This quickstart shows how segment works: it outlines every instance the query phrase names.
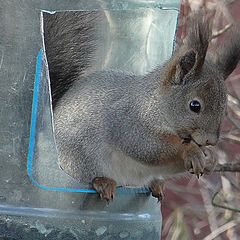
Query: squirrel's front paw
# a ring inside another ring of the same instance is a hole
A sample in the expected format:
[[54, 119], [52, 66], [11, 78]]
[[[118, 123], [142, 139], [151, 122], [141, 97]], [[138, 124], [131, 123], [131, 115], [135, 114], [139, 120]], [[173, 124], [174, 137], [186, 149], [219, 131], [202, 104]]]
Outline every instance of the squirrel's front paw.
[[212, 172], [213, 171], [216, 164], [216, 158], [215, 158], [213, 153], [209, 147], [203, 147], [205, 146], [200, 147], [196, 145], [192, 145], [191, 147], [187, 149], [188, 150], [183, 153], [184, 155], [184, 161], [186, 170], [193, 174], [196, 174], [198, 178], [204, 174], [208, 174]]
[[154, 179], [150, 184], [150, 189], [152, 193], [152, 196], [157, 198], [158, 200], [159, 203], [162, 199], [163, 201], [164, 195], [164, 191], [163, 193], [164, 187], [164, 181], [160, 179]]
[[112, 179], [105, 177], [97, 177], [93, 179], [92, 183], [93, 187], [99, 194], [101, 198], [101, 199], [105, 199], [108, 202], [114, 198], [116, 187], [116, 182]]
[[205, 160], [204, 171], [203, 173], [205, 174], [209, 174], [213, 172], [215, 167], [217, 163], [216, 156], [214, 153], [214, 149], [211, 147], [201, 147], [201, 149], [203, 152], [205, 156]]
[[184, 151], [183, 152], [183, 156], [185, 168], [188, 171], [193, 174], [196, 174], [198, 178], [203, 175], [205, 166], [205, 155], [203, 151], [202, 151], [200, 147], [194, 144], [190, 144], [188, 148]]

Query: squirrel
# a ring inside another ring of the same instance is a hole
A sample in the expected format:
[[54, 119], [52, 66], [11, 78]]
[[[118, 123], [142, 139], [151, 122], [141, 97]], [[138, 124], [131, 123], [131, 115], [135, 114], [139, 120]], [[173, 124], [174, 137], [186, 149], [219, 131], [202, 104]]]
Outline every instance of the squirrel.
[[233, 26], [229, 32], [230, 38], [211, 53], [208, 49], [211, 38], [211, 25], [205, 15], [201, 12], [195, 14], [191, 19], [187, 34], [181, 46], [176, 49], [171, 58], [162, 65], [156, 67], [148, 73], [141, 76], [126, 72], [115, 70], [106, 70], [88, 71], [91, 67], [91, 58], [96, 49], [94, 32], [98, 21], [105, 17], [103, 12], [62, 12], [51, 15], [44, 13], [44, 26], [45, 46], [49, 67], [52, 95], [55, 131], [59, 162], [62, 169], [75, 179], [92, 183], [92, 187], [99, 193], [102, 198], [108, 201], [113, 198], [117, 186], [148, 186], [153, 196], [161, 200], [163, 196], [164, 180], [189, 172], [195, 174], [199, 177], [203, 174], [212, 172], [216, 164], [216, 159], [210, 146], [217, 145], [220, 133], [220, 127], [226, 111], [227, 93], [224, 80], [229, 76], [236, 67], [240, 59], [240, 34], [239, 27]]

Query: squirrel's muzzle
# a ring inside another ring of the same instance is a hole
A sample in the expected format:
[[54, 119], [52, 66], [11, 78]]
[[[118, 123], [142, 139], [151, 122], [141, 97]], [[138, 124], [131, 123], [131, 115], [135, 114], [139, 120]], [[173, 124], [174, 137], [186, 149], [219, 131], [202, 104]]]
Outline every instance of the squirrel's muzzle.
[[191, 136], [194, 142], [195, 142], [199, 145], [201, 146], [205, 146], [212, 145], [213, 146], [217, 144], [219, 139], [219, 130], [217, 130], [216, 133], [208, 133], [197, 131], [194, 132]]

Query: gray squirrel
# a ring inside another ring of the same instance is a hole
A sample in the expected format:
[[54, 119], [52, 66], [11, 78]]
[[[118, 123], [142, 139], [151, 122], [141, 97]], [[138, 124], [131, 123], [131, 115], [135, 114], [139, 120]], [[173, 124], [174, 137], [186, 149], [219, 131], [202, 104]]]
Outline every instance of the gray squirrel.
[[233, 26], [229, 33], [229, 39], [210, 54], [208, 48], [211, 37], [211, 27], [206, 17], [201, 12], [196, 14], [192, 17], [188, 33], [182, 44], [168, 61], [143, 76], [139, 76], [129, 73], [115, 70], [111, 70], [87, 71], [92, 66], [91, 57], [95, 50], [94, 35], [99, 18], [104, 18], [104, 12], [64, 12], [51, 15], [44, 13], [44, 27], [45, 45], [50, 74], [54, 115], [55, 131], [59, 161], [60, 165], [67, 174], [80, 181], [91, 182], [93, 187], [103, 199], [112, 200], [117, 186], [146, 186], [150, 188], [153, 196], [161, 200], [163, 196], [163, 181], [182, 174], [188, 171], [198, 176], [213, 171], [216, 161], [211, 147], [217, 144], [220, 132], [220, 126], [225, 114], [226, 108], [227, 95], [224, 80], [230, 75], [237, 65], [240, 59], [240, 32], [237, 26]]

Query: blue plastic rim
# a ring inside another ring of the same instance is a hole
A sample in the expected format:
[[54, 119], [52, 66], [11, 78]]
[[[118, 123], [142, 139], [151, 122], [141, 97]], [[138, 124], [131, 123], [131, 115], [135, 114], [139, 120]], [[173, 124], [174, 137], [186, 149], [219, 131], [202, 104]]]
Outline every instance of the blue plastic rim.
[[[41, 93], [39, 92], [41, 81], [41, 76], [42, 62], [44, 51], [45, 50], [41, 49], [40, 50], [37, 57], [36, 66], [35, 78], [34, 87], [32, 107], [31, 123], [30, 132], [29, 148], [28, 155], [28, 160], [27, 169], [28, 175], [33, 185], [43, 190], [52, 191], [68, 192], [91, 193], [96, 193], [96, 191], [92, 189], [69, 188], [57, 187], [50, 187], [46, 185], [41, 184], [34, 178], [33, 169], [33, 164], [35, 144], [35, 138], [37, 129], [36, 128], [37, 121], [38, 105], [38, 101]], [[141, 193], [149, 194], [150, 193], [150, 189], [146, 187], [138, 188], [132, 188], [118, 187], [116, 191], [118, 193], [132, 194]], [[173, 46], [172, 51], [172, 55], [175, 49], [176, 39], [176, 35], [178, 24], [179, 13], [179, 9], [171, 9], [177, 11], [178, 13], [176, 24], [175, 35], [172, 45]], [[165, 9], [161, 9], [164, 10], [170, 10], [167, 8]]]
[[[41, 184], [36, 181], [33, 175], [33, 161], [34, 157], [35, 141], [36, 130], [37, 120], [38, 104], [38, 100], [40, 96], [40, 92], [39, 92], [41, 81], [41, 73], [42, 65], [43, 51], [41, 48], [40, 50], [37, 57], [36, 68], [35, 79], [33, 96], [32, 111], [31, 121], [30, 136], [29, 144], [28, 161], [27, 169], [28, 175], [33, 185], [43, 190], [52, 191], [68, 192], [89, 193], [96, 193], [96, 191], [91, 189], [85, 189], [69, 188], [51, 187], [44, 185]], [[116, 191], [118, 193], [123, 193], [127, 194], [132, 193], [136, 194], [137, 193], [148, 193], [150, 192], [149, 188], [144, 187], [142, 188], [130, 188], [118, 187]]]

